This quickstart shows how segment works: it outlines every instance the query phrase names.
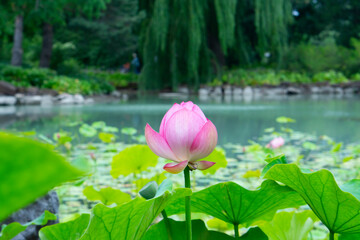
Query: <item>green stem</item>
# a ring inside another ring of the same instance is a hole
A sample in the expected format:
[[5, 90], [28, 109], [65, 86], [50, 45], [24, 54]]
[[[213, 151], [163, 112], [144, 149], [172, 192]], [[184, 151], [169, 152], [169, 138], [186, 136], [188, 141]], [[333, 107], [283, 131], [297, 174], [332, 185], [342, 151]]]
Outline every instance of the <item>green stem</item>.
[[168, 236], [168, 239], [171, 240], [172, 240], [171, 231], [170, 221], [169, 220], [165, 211], [164, 209], [162, 212], [161, 211], [163, 217], [167, 232]]
[[239, 235], [238, 224], [236, 223], [234, 223], [234, 229], [235, 239], [239, 239]]
[[330, 240], [334, 240], [335, 238], [335, 233], [331, 231], [330, 230], [329, 239]]
[[[187, 236], [187, 240], [192, 240], [192, 233], [191, 214], [191, 198], [190, 196], [186, 196], [185, 199], [185, 212], [186, 222]], [[188, 166], [184, 169], [184, 173], [185, 187], [187, 188], [191, 188], [190, 179], [190, 170]]]

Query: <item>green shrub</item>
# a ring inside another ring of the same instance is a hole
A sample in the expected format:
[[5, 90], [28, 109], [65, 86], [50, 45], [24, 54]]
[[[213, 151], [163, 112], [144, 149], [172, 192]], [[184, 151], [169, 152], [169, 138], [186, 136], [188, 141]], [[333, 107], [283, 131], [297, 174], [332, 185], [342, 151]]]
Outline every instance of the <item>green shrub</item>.
[[6, 66], [1, 69], [1, 74], [4, 80], [10, 82], [16, 86], [25, 86], [23, 87], [34, 86], [41, 87], [45, 81], [51, 78], [57, 74], [54, 71], [46, 69], [34, 68], [29, 68], [29, 69], [18, 67], [10, 66]]
[[313, 82], [328, 82], [332, 84], [336, 84], [348, 82], [348, 80], [341, 72], [337, 72], [332, 70], [331, 71], [323, 72], [318, 73], [313, 76], [313, 79], [312, 77]]
[[129, 84], [136, 83], [138, 82], [138, 75], [137, 75], [133, 73], [110, 72], [104, 71], [89, 70], [85, 71], [86, 76], [90, 78], [94, 78], [102, 82], [104, 82], [104, 81], [109, 83], [116, 88], [123, 88], [129, 86]]
[[223, 84], [227, 84], [243, 86], [252, 86], [268, 84], [269, 85], [277, 85], [283, 82], [300, 83], [310, 83], [311, 79], [308, 75], [300, 73], [283, 71], [277, 72], [271, 69], [255, 69], [251, 70], [239, 69], [235, 69], [237, 70], [232, 70], [224, 73], [221, 78], [221, 82], [217, 77], [208, 85], [213, 86], [217, 86]]
[[57, 91], [61, 93], [79, 94], [90, 95], [94, 93], [90, 82], [64, 76], [56, 76], [44, 82], [44, 87], [52, 89]]

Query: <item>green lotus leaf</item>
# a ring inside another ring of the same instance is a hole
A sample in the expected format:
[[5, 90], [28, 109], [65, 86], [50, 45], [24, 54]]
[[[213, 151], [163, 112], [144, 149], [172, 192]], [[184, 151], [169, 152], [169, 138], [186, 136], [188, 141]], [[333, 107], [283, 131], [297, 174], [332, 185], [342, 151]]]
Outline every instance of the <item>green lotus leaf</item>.
[[[207, 214], [233, 224], [241, 224], [247, 226], [249, 226], [257, 220], [268, 220], [270, 221], [277, 210], [286, 208], [297, 207], [305, 204], [302, 198], [294, 191], [288, 187], [279, 185], [274, 181], [268, 180], [263, 182], [259, 190], [253, 191], [248, 190], [233, 182], [220, 183], [194, 193], [191, 197], [191, 202], [192, 212], [199, 212]], [[184, 201], [179, 200], [169, 205], [166, 209], [166, 213], [169, 215], [184, 213]]]
[[351, 194], [347, 192], [342, 191], [337, 184], [332, 174], [327, 170], [322, 170], [312, 173], [302, 173], [299, 168], [299, 167], [294, 164], [279, 164], [274, 166], [266, 173], [265, 178], [276, 180], [288, 186], [298, 192], [312, 209], [316, 215], [329, 230], [334, 233], [360, 233], [360, 201]]
[[115, 203], [118, 205], [122, 204], [131, 200], [131, 196], [129, 194], [125, 193], [120, 190], [114, 189], [110, 187], [103, 188], [99, 190], [100, 191], [95, 190], [93, 186], [88, 186], [84, 188], [83, 193], [89, 201], [101, 201], [103, 204], [108, 205]]
[[111, 169], [110, 173], [115, 179], [121, 175], [126, 176], [132, 173], [136, 174], [146, 170], [150, 167], [154, 167], [158, 161], [158, 157], [150, 149], [147, 145], [134, 145], [125, 149], [113, 157], [113, 160], [111, 165], [112, 169]]
[[13, 212], [29, 204], [46, 193], [54, 187], [66, 181], [72, 180], [82, 175], [82, 173], [73, 167], [60, 155], [52, 150], [52, 146], [41, 143], [33, 140], [4, 133], [0, 133], [0, 157], [1, 161], [0, 174], [0, 221], [4, 219]]
[[17, 222], [10, 223], [9, 225], [3, 225], [2, 228], [0, 235], [0, 240], [8, 240], [12, 239], [17, 235], [22, 232], [26, 230], [28, 226], [33, 225], [45, 225], [51, 220], [55, 220], [58, 218], [54, 214], [46, 210], [45, 211], [45, 212], [38, 217], [32, 221], [25, 224], [21, 224]]
[[88, 227], [90, 218], [90, 214], [82, 214], [81, 216], [75, 219], [75, 220], [44, 227], [40, 230], [39, 235], [41, 240], [78, 240], [83, 234], [87, 227]]
[[[146, 233], [142, 240], [170, 240], [168, 239], [175, 240], [184, 240], [184, 229], [186, 229], [186, 222], [182, 222], [171, 219], [165, 219], [160, 222], [151, 226], [149, 230]], [[205, 223], [201, 220], [192, 220], [192, 240], [230, 240], [235, 238], [228, 235], [224, 233], [215, 231], [210, 231], [206, 228]]]
[[317, 219], [317, 218], [311, 210], [305, 210], [307, 211], [297, 212], [294, 211], [290, 212], [283, 211], [277, 213], [274, 217], [272, 221], [259, 224], [259, 226], [264, 233], [268, 236], [270, 240], [289, 240], [287, 239], [296, 240], [307, 240], [309, 232], [312, 230], [314, 223]]
[[184, 200], [184, 196], [188, 196], [192, 193], [190, 189], [178, 189], [171, 193], [166, 191], [163, 195], [149, 200], [145, 200], [141, 198], [137, 198], [120, 206], [113, 208], [109, 208], [101, 204], [96, 205], [93, 209], [89, 225], [84, 234], [80, 239], [85, 240], [97, 239], [106, 240], [114, 239], [121, 240], [134, 240], [141, 239], [153, 221], [161, 212], [165, 208], [168, 203], [177, 199]]
[[79, 129], [80, 134], [86, 137], [94, 137], [97, 133], [97, 132], [96, 128], [93, 127], [87, 124], [83, 124]]

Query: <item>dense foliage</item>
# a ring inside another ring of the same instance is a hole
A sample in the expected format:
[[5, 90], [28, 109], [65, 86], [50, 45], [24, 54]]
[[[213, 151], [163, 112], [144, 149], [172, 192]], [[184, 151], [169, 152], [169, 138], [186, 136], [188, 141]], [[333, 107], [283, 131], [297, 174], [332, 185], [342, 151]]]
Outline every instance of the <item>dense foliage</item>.
[[[73, 123], [50, 138], [36, 132], [26, 132], [14, 134], [1, 133], [0, 145], [6, 147], [3, 152], [3, 186], [11, 186], [12, 192], [3, 192], [1, 208], [1, 219], [30, 200], [64, 180], [77, 179], [71, 183], [67, 183], [58, 188], [62, 201], [60, 216], [62, 223], [42, 228], [40, 232], [41, 239], [91, 239], [95, 238], [108, 239], [169, 239], [184, 239], [185, 223], [181, 221], [184, 210], [184, 197], [191, 194], [192, 212], [203, 219], [193, 220], [193, 239], [232, 239], [239, 227], [241, 237], [236, 239], [315, 239], [333, 239], [328, 233], [337, 233], [340, 239], [357, 238], [359, 234], [359, 211], [360, 204], [358, 191], [359, 181], [350, 179], [358, 178], [360, 149], [358, 144], [344, 144], [336, 142], [327, 136], [319, 137], [289, 129], [290, 124], [296, 120], [281, 116], [277, 120], [279, 128], [265, 128], [265, 135], [245, 145], [229, 144], [225, 147], [227, 152], [237, 154], [236, 160], [231, 157], [225, 158], [224, 149], [218, 149], [206, 159], [217, 162], [218, 167], [210, 172], [195, 175], [196, 186], [190, 190], [181, 188], [182, 176], [163, 173], [161, 166], [162, 160], [157, 158], [146, 145], [141, 144], [144, 139], [132, 128], [119, 129], [109, 126], [105, 122], [83, 123]], [[43, 225], [56, 216], [46, 212], [37, 219], [27, 224], [13, 223], [2, 227], [1, 239], [10, 239], [30, 225]], [[26, 162], [30, 154], [33, 160], [31, 166], [27, 171], [16, 168], [16, 164]], [[285, 139], [282, 145], [265, 146], [273, 137]], [[83, 171], [74, 170], [54, 149], [68, 157], [71, 163]], [[25, 185], [15, 185], [12, 176], [27, 180]], [[64, 170], [62, 175], [52, 173], [54, 169], [53, 164]], [[16, 198], [19, 191], [26, 193], [27, 198]], [[20, 149], [26, 149], [23, 154], [12, 154]], [[152, 222], [158, 215], [162, 215], [163, 220]], [[117, 139], [125, 139], [131, 145], [125, 145]], [[219, 179], [226, 179], [233, 181], [218, 183]], [[332, 171], [318, 170], [325, 167]], [[38, 178], [31, 177], [36, 171]], [[146, 200], [137, 195], [139, 191]], [[74, 201], [87, 204], [77, 205]], [[176, 221], [168, 216], [176, 217]], [[91, 211], [92, 215], [85, 212]], [[332, 174], [336, 176], [336, 182]]]
[[132, 53], [137, 52], [142, 69], [139, 86], [143, 89], [175, 89], [180, 85], [186, 84], [196, 88], [201, 84], [211, 82], [222, 75], [224, 70], [243, 68], [263, 67], [309, 74], [311, 79], [316, 73], [331, 71], [341, 72], [348, 78], [357, 73], [360, 65], [359, 48], [359, 13], [360, 5], [356, 0], [320, 0], [316, 1], [298, 0], [242, 0], [221, 1], [217, 0], [194, 1], [132, 0], [93, 0], [89, 2], [80, 0], [72, 1], [65, 0], [43, 1], [15, 0], [11, 5], [9, 1], [0, 1], [0, 61], [18, 66], [51, 68], [60, 74], [70, 76], [79, 72], [84, 68], [93, 68], [120, 71], [123, 65], [132, 61]]

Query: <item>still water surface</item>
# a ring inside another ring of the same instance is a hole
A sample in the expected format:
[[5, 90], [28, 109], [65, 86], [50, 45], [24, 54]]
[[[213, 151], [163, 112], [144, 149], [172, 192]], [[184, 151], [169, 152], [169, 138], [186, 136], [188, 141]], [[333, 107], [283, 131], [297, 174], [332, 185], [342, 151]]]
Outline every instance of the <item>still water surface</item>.
[[[206, 115], [217, 126], [220, 144], [230, 143], [245, 144], [251, 139], [255, 139], [263, 134], [266, 128], [279, 126], [274, 120], [279, 116], [284, 116], [296, 119], [296, 123], [289, 124], [290, 127], [296, 130], [319, 135], [328, 135], [338, 141], [349, 142], [360, 142], [360, 97], [337, 98], [328, 96], [296, 97], [291, 96], [275, 99], [267, 99], [228, 101], [220, 99], [213, 99], [201, 100], [196, 97], [189, 98], [200, 106]], [[34, 130], [49, 137], [60, 129], [70, 130], [65, 125], [71, 122], [81, 121], [89, 123], [96, 121], [104, 121], [110, 126], [121, 127], [135, 127], [142, 135], [147, 122], [157, 131], [162, 118], [165, 112], [171, 107], [174, 102], [180, 102], [186, 99], [172, 98], [162, 98], [151, 96], [147, 96], [123, 102], [98, 103], [93, 105], [53, 106], [34, 106], [0, 107], [0, 129], [26, 131]], [[77, 131], [75, 127], [71, 131]]]

